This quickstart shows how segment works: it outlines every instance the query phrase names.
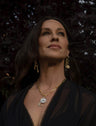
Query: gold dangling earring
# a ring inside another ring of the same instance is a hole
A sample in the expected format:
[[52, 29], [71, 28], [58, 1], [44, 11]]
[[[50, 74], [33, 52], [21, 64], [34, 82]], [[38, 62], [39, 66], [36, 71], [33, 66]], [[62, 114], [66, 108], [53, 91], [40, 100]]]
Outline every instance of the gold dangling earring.
[[34, 70], [37, 70], [37, 73], [39, 73], [39, 70], [37, 61], [35, 61], [34, 64]]
[[66, 57], [65, 62], [65, 67], [66, 69], [70, 69], [69, 61], [69, 57]]

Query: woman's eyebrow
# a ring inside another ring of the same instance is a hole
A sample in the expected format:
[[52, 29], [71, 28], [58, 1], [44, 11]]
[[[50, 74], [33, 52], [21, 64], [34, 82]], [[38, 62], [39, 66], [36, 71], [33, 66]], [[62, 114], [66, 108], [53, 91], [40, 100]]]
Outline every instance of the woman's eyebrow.
[[42, 28], [42, 30], [50, 30], [50, 28]]
[[64, 32], [64, 29], [62, 28], [57, 28], [58, 32], [59, 30], [63, 30]]
[[[57, 31], [64, 30], [62, 31], [66, 31], [62, 28], [57, 28]], [[52, 29], [45, 27], [47, 28], [42, 28], [42, 30], [50, 30]]]

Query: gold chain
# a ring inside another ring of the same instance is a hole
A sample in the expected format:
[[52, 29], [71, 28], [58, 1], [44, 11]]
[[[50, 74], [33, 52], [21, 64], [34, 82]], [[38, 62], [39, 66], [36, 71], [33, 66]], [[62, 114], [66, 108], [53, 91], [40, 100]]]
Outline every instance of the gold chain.
[[48, 96], [51, 92], [55, 91], [66, 79], [64, 79], [61, 83], [54, 88], [49, 91], [48, 93], [44, 94], [41, 90], [39, 86], [38, 84], [37, 87], [41, 95], [44, 97]]

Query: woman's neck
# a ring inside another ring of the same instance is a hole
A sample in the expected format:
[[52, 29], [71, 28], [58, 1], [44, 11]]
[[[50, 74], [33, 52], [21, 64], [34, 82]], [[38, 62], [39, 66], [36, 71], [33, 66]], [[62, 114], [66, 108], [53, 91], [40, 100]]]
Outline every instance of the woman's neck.
[[37, 82], [38, 84], [39, 82], [39, 86], [43, 89], [42, 90], [49, 88], [53, 88], [59, 84], [65, 79], [64, 70], [64, 59], [63, 61], [54, 63], [50, 62], [52, 63], [46, 62], [40, 62], [40, 76]]

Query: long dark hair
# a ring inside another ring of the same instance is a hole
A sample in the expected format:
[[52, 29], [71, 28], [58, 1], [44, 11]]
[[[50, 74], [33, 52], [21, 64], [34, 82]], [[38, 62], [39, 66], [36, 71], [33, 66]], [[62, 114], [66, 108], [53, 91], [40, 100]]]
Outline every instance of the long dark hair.
[[[35, 25], [34, 26], [31, 31], [24, 43], [22, 47], [18, 52], [15, 59], [15, 66], [16, 72], [15, 81], [14, 81], [15, 83], [17, 88], [21, 88], [25, 87], [29, 84], [34, 83], [38, 78], [39, 77], [39, 73], [37, 73], [34, 69], [34, 61], [37, 60], [38, 60], [38, 39], [41, 31], [41, 27], [44, 21], [52, 19], [59, 21], [62, 24], [66, 31], [69, 43], [69, 48], [70, 52], [71, 52], [71, 45], [70, 43], [72, 43], [72, 38], [70, 32], [65, 24], [62, 19], [61, 19], [57, 17], [56, 17], [47, 16], [39, 20], [39, 22]], [[81, 82], [80, 81], [80, 74], [79, 69], [76, 63], [75, 58], [74, 60], [72, 54], [70, 53], [70, 70], [67, 70], [64, 66], [65, 72], [65, 74], [66, 78], [70, 79], [76, 82], [77, 83]]]

